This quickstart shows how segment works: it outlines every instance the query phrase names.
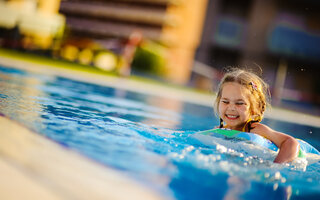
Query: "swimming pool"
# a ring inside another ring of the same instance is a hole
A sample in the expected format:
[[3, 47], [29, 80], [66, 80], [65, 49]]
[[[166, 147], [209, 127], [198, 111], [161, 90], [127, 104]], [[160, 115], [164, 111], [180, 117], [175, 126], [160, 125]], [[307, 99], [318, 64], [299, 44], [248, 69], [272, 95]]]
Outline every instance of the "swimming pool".
[[[158, 95], [147, 95], [113, 87], [109, 87], [53, 75], [31, 72], [19, 69], [0, 66], [0, 112], [14, 120], [64, 146], [80, 153], [102, 164], [116, 169], [169, 198], [180, 199], [252, 199], [256, 198], [265, 199], [318, 199], [320, 192], [320, 162], [305, 167], [298, 164], [285, 166], [271, 163], [273, 155], [260, 153], [254, 146], [239, 146], [232, 143], [226, 144], [218, 139], [216, 148], [209, 148], [200, 144], [191, 137], [194, 132], [213, 128], [218, 122], [213, 113], [212, 108]], [[264, 121], [276, 129], [290, 134], [296, 137], [302, 138], [320, 150], [319, 128], [266, 119]]]

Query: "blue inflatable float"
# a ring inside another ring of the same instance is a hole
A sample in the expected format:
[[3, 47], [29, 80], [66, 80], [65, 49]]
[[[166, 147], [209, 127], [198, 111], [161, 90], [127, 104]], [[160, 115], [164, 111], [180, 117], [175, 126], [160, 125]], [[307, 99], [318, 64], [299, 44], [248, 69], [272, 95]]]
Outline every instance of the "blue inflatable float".
[[[238, 140], [250, 141], [251, 142], [274, 151], [278, 151], [278, 147], [273, 143], [269, 140], [259, 135], [253, 133], [243, 132], [235, 130], [228, 129], [222, 128], [215, 128], [217, 129], [212, 129], [195, 133], [193, 137], [197, 139], [200, 142], [206, 145], [208, 144], [208, 136], [227, 139], [228, 138], [232, 138]], [[300, 144], [300, 149], [298, 157], [303, 158], [308, 154], [313, 154], [320, 155], [320, 152], [315, 148], [311, 145], [303, 140], [297, 139]], [[207, 136], [205, 137], [200, 137], [202, 136]]]

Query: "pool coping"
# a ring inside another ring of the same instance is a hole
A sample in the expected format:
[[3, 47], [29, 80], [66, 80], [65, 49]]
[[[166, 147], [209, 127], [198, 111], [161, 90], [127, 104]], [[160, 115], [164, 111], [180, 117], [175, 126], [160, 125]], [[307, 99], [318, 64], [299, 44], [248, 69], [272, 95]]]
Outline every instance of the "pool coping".
[[0, 127], [7, 127], [0, 129], [1, 138], [0, 141], [0, 174], [1, 178], [0, 185], [1, 192], [0, 199], [134, 199], [138, 200], [143, 199], [147, 200], [152, 199], [167, 199], [149, 188], [140, 184], [116, 170], [102, 165], [91, 160], [70, 149], [65, 148], [41, 135], [32, 131], [18, 123], [4, 116], [0, 116]]

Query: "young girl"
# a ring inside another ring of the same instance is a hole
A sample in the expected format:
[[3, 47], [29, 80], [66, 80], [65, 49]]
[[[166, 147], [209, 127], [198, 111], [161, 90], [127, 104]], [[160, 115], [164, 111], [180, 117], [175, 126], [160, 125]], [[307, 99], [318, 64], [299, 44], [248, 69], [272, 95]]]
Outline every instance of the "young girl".
[[290, 136], [272, 129], [265, 125], [260, 123], [263, 118], [264, 112], [268, 103], [268, 85], [263, 80], [253, 73], [240, 69], [234, 69], [225, 74], [219, 85], [217, 96], [215, 103], [215, 109], [220, 118], [220, 128], [227, 128], [242, 131], [254, 133], [264, 137], [272, 141], [279, 149], [279, 153], [273, 162], [280, 163], [285, 163], [293, 161], [298, 156], [299, 148], [299, 144], [297, 140]]

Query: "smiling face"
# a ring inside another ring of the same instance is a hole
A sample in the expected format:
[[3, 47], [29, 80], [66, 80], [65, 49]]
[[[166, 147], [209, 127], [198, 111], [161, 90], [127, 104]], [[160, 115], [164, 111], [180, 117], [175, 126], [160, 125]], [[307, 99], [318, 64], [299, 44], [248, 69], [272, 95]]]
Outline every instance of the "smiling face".
[[219, 102], [218, 109], [219, 115], [227, 125], [227, 127], [235, 130], [239, 130], [241, 131], [250, 116], [250, 102], [249, 102], [247, 89], [243, 86], [235, 82], [228, 82], [223, 84], [222, 92], [221, 94], [221, 98]]

